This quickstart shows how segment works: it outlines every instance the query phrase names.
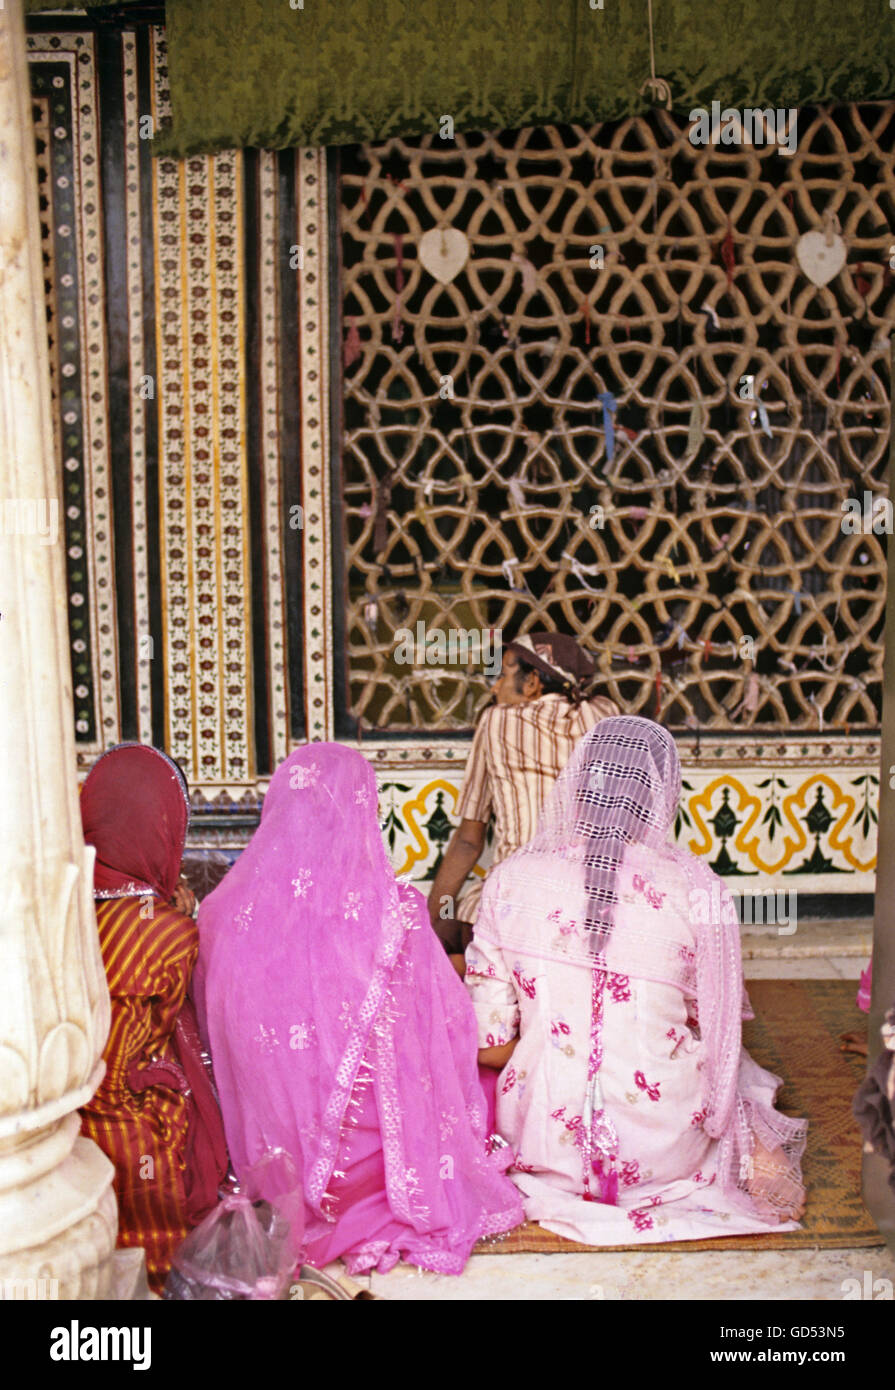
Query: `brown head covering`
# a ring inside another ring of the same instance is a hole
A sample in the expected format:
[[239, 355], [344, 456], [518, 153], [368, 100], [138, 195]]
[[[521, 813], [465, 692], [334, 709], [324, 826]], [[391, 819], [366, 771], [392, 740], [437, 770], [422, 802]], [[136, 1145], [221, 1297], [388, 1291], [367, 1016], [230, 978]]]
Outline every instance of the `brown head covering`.
[[511, 651], [544, 678], [560, 684], [568, 698], [576, 702], [585, 698], [595, 674], [595, 662], [569, 634], [536, 631], [527, 634], [505, 645], [505, 650]]
[[94, 897], [109, 898], [154, 894], [167, 902], [173, 895], [178, 881], [190, 815], [190, 805], [185, 779], [178, 765], [161, 751], [150, 746], [131, 742], [111, 748], [95, 762], [82, 787], [80, 805], [85, 843], [95, 846]]

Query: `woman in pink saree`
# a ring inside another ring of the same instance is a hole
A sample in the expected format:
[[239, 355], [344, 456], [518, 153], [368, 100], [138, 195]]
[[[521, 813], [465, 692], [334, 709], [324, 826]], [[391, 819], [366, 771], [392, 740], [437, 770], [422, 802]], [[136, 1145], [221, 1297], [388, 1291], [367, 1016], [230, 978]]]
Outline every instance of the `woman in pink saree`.
[[477, 1076], [475, 1019], [467, 993], [429, 924], [425, 899], [411, 886], [398, 884], [386, 858], [378, 823], [375, 774], [358, 752], [337, 745], [316, 744], [294, 751], [273, 776], [255, 837], [218, 888], [200, 905], [200, 953], [195, 985], [201, 1020], [210, 1045], [233, 1167], [254, 1194], [273, 1199], [284, 1195], [285, 1171], [300, 1188], [306, 1261], [319, 1267], [342, 1255], [350, 1272], [390, 1268], [400, 1259], [443, 1273], [459, 1274], [479, 1236], [506, 1231], [523, 1219], [518, 1193], [503, 1173], [512, 1157], [504, 1147], [489, 1153], [486, 1106]]
[[807, 1126], [774, 1110], [780, 1079], [759, 1068], [741, 1044], [741, 1020], [752, 1016], [743, 986], [737, 913], [721, 880], [699, 859], [669, 842], [682, 784], [675, 743], [663, 728], [639, 717], [605, 719], [579, 742], [544, 808], [536, 836], [489, 875], [467, 960], [466, 980], [478, 1018], [480, 1061], [500, 1068], [496, 1123], [516, 1154], [514, 1178], [524, 1197], [526, 1215], [559, 1234], [590, 1244], [661, 1242], [793, 1228], [805, 1204], [800, 1169]]

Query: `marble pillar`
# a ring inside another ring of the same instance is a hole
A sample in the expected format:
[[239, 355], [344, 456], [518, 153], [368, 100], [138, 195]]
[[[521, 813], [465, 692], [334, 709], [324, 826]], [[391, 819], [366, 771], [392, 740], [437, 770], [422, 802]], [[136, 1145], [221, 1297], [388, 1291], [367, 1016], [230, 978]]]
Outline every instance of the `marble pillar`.
[[78, 811], [63, 553], [62, 489], [57, 478], [51, 420], [46, 315], [41, 261], [36, 164], [21, 0], [5, 0], [0, 6], [0, 1296], [110, 1297], [117, 1223], [111, 1164], [95, 1144], [79, 1136], [78, 1108], [91, 1096], [102, 1076], [101, 1054], [109, 1027], [109, 1004], [92, 899], [92, 851], [85, 850]]

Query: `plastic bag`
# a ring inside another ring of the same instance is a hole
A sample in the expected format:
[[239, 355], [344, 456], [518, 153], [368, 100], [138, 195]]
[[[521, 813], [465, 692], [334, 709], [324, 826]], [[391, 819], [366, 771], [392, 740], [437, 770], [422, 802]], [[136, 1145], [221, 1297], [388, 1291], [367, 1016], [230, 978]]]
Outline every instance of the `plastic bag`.
[[186, 1238], [175, 1253], [163, 1293], [165, 1300], [213, 1301], [232, 1300], [283, 1300], [288, 1298], [292, 1272], [296, 1262], [291, 1223], [277, 1207], [264, 1200], [253, 1201], [246, 1194], [233, 1194], [224, 1198], [215, 1208]]

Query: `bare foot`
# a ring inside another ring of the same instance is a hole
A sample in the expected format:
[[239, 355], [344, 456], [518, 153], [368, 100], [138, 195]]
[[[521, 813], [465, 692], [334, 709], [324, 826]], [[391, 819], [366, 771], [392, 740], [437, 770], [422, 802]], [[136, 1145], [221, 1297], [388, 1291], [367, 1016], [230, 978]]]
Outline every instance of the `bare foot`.
[[806, 1190], [803, 1184], [793, 1176], [792, 1165], [781, 1148], [770, 1152], [757, 1143], [750, 1160], [748, 1190], [751, 1196], [766, 1207], [769, 1217], [780, 1223], [801, 1220], [806, 1208]]
[[852, 1032], [840, 1035], [841, 1051], [865, 1057], [868, 1055], [868, 1044], [866, 1035], [862, 1032]]

